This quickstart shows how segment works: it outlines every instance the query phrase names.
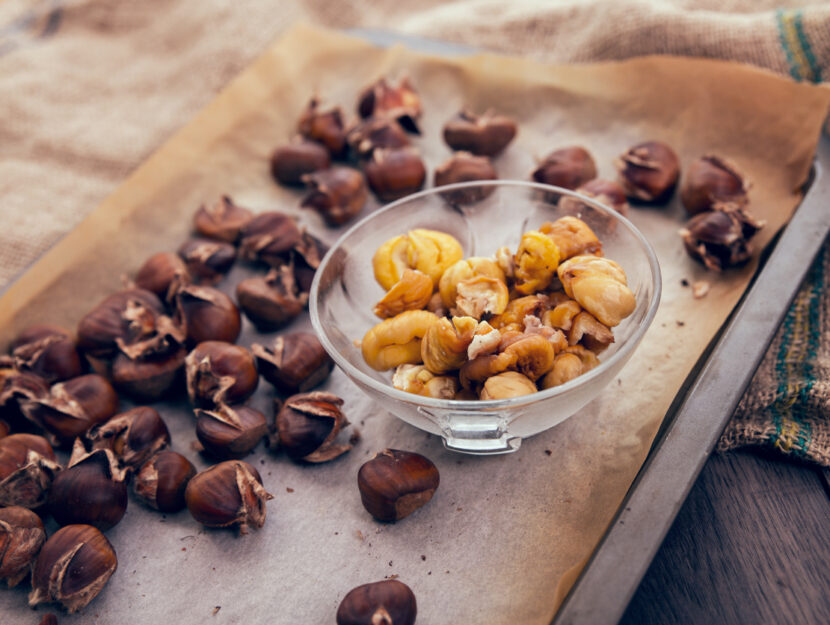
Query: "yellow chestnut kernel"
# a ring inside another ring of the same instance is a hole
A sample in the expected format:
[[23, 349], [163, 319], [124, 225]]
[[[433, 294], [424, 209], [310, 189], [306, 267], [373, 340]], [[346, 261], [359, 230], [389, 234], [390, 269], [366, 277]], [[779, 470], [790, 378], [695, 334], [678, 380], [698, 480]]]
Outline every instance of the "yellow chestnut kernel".
[[506, 285], [503, 281], [494, 278], [483, 276], [478, 276], [460, 282], [457, 286], [456, 311], [463, 315], [479, 319], [486, 314], [494, 315], [501, 314], [507, 308], [509, 294]]
[[538, 231], [528, 231], [523, 234], [515, 259], [514, 277], [515, 281], [515, 288], [518, 292], [526, 295], [545, 290], [549, 286], [558, 267], [560, 255], [558, 248], [551, 238]]
[[563, 384], [577, 377], [583, 373], [583, 366], [582, 362], [578, 356], [574, 354], [565, 352], [557, 355], [554, 362], [553, 368], [540, 380], [539, 385], [542, 389], [546, 389]]
[[438, 317], [429, 311], [419, 310], [409, 310], [401, 313], [389, 319], [384, 320], [369, 330], [361, 341], [361, 348], [364, 359], [371, 368], [378, 370], [386, 370], [394, 368], [402, 364], [419, 364], [421, 360], [421, 341], [431, 325], [437, 321]]
[[485, 400], [489, 400], [504, 399], [527, 395], [537, 392], [537, 388], [534, 382], [519, 372], [509, 371], [491, 377], [486, 380], [480, 394], [480, 399]]
[[557, 271], [565, 292], [602, 323], [610, 328], [616, 326], [636, 308], [636, 299], [632, 291], [627, 287], [625, 273], [619, 265], [610, 259], [592, 256], [576, 256], [564, 262]]
[[374, 312], [378, 317], [385, 318], [393, 317], [406, 310], [416, 310], [424, 308], [429, 302], [433, 292], [433, 284], [431, 278], [419, 271], [406, 268], [403, 272], [401, 278], [374, 307]]
[[591, 254], [602, 257], [602, 245], [597, 236], [583, 220], [572, 216], [565, 216], [553, 222], [547, 222], [540, 227], [540, 231], [552, 239], [560, 251], [560, 262], [577, 255]]
[[399, 235], [385, 242], [375, 253], [373, 257], [373, 269], [376, 280], [387, 291], [393, 288], [400, 279], [405, 269], [409, 267], [407, 259], [407, 252], [409, 241], [405, 235]]
[[446, 233], [434, 230], [422, 229], [415, 229], [408, 232], [406, 236], [409, 242], [407, 249], [407, 259], [409, 266], [426, 274], [433, 280], [433, 284], [437, 286], [441, 276], [447, 268], [463, 258], [463, 250], [459, 242], [452, 236]]
[[432, 324], [425, 335], [421, 344], [421, 358], [428, 370], [435, 374], [442, 374], [460, 367], [467, 361], [467, 349], [473, 337], [477, 320], [470, 317], [455, 317], [451, 320], [443, 318]]

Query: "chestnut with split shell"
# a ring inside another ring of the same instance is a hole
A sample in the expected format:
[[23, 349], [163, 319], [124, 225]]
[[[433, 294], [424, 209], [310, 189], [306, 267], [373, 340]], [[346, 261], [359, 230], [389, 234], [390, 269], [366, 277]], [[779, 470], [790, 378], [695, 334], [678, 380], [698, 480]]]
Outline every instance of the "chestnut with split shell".
[[218, 341], [206, 341], [197, 345], [188, 355], [186, 359], [187, 387], [190, 400], [195, 406], [204, 408], [226, 403], [241, 403], [253, 394], [257, 387], [259, 380], [254, 357], [248, 349], [229, 343]]
[[6, 581], [9, 588], [15, 586], [29, 575], [31, 563], [37, 555], [46, 539], [46, 534], [40, 517], [29, 509], [17, 506], [0, 508], [0, 581]]
[[0, 506], [19, 506], [31, 509], [38, 509], [44, 505], [55, 476], [61, 469], [51, 445], [45, 438], [31, 434], [20, 433], [10, 435], [0, 439]]
[[300, 393], [307, 392], [327, 379], [333, 367], [333, 361], [328, 355], [314, 334], [306, 332], [298, 332], [276, 337], [270, 347], [256, 343], [251, 348], [257, 360], [258, 367], [263, 377], [282, 393]]
[[532, 178], [538, 182], [574, 190], [597, 176], [597, 171], [594, 159], [586, 149], [579, 146], [573, 146], [555, 150], [547, 155], [532, 174]]
[[365, 204], [368, 196], [365, 179], [361, 172], [353, 168], [342, 166], [336, 166], [303, 176], [303, 181], [310, 189], [309, 193], [303, 200], [301, 206], [305, 208], [310, 208], [318, 212], [329, 226], [339, 226], [350, 220], [358, 214]]
[[211, 204], [203, 204], [194, 215], [194, 227], [198, 233], [205, 237], [234, 243], [238, 240], [242, 228], [253, 218], [253, 214], [250, 210], [236, 205], [229, 196], [222, 196], [219, 200]]
[[493, 157], [502, 152], [516, 135], [517, 129], [515, 121], [506, 116], [489, 111], [480, 116], [465, 110], [460, 112], [446, 123], [443, 130], [443, 136], [445, 141], [453, 150], [469, 152], [476, 155]]
[[109, 449], [122, 465], [135, 469], [155, 454], [170, 445], [170, 434], [166, 424], [156, 409], [148, 406], [138, 406], [113, 417], [106, 422], [94, 427], [85, 434], [86, 446], [92, 450]]
[[293, 217], [277, 211], [268, 211], [258, 215], [248, 222], [242, 230], [239, 246], [239, 253], [242, 258], [252, 262], [260, 262], [273, 266], [279, 266], [289, 259], [291, 250], [301, 242], [302, 233]]
[[391, 579], [362, 585], [355, 588], [348, 592], [339, 605], [336, 616], [336, 625], [414, 625], [417, 613], [417, 607], [415, 595], [407, 585], [395, 579]]
[[261, 412], [247, 406], [237, 406], [221, 405], [211, 410], [196, 410], [196, 434], [205, 451], [209, 455], [219, 459], [241, 458], [253, 449], [267, 434], [268, 428], [265, 416]]
[[[498, 178], [497, 174], [490, 161], [486, 156], [477, 156], [468, 152], [458, 152], [437, 168], [434, 175], [434, 186], [439, 186], [463, 182], [468, 182], [480, 180], [494, 180]], [[478, 186], [466, 189], [445, 192], [441, 194], [450, 202], [460, 204], [467, 204], [480, 201], [489, 196], [495, 191], [495, 187]]]
[[236, 259], [237, 252], [234, 246], [226, 242], [207, 239], [191, 239], [180, 246], [178, 253], [186, 264], [189, 274], [195, 279], [212, 284], [218, 282], [220, 278], [230, 270]]
[[184, 262], [180, 256], [171, 252], [160, 252], [150, 257], [139, 269], [135, 276], [135, 283], [137, 287], [151, 292], [161, 299], [167, 301], [171, 299], [179, 285], [190, 283], [190, 276]]
[[259, 276], [243, 280], [237, 285], [236, 294], [239, 305], [245, 314], [260, 331], [272, 331], [286, 325], [303, 312], [308, 300], [308, 293], [300, 293], [292, 264], [285, 264], [280, 267], [273, 269], [264, 277]]
[[166, 450], [158, 453], [144, 463], [139, 469], [134, 477], [133, 486], [135, 495], [146, 504], [162, 512], [176, 512], [186, 507], [185, 496], [185, 489], [191, 478], [196, 474], [196, 470], [192, 463], [179, 453], [172, 451]]
[[668, 201], [674, 191], [680, 175], [679, 159], [673, 150], [663, 142], [648, 141], [634, 146], [619, 156], [615, 163], [619, 174], [619, 180], [628, 197], [645, 203], [662, 203]]
[[313, 97], [299, 120], [297, 127], [299, 134], [308, 139], [318, 142], [325, 146], [332, 158], [340, 158], [345, 155], [346, 145], [346, 132], [340, 107], [322, 106], [319, 98]]
[[422, 188], [426, 178], [426, 169], [423, 161], [417, 149], [410, 147], [400, 148], [380, 148], [373, 151], [371, 157], [364, 163], [364, 170], [369, 186], [378, 199], [384, 202], [390, 202], [415, 192]]
[[438, 469], [429, 459], [417, 453], [391, 449], [386, 449], [364, 464], [358, 472], [358, 486], [364, 507], [378, 521], [395, 522], [404, 518], [430, 501], [440, 482]]
[[278, 183], [285, 185], [303, 185], [302, 176], [329, 167], [331, 162], [329, 151], [320, 143], [299, 137], [288, 145], [278, 147], [273, 153], [270, 160], [271, 174]]
[[11, 353], [15, 367], [20, 371], [35, 374], [50, 384], [82, 375], [84, 368], [78, 351], [76, 342], [67, 331], [60, 327], [48, 325], [35, 325], [27, 328], [17, 336], [11, 345]]
[[351, 444], [339, 444], [334, 441], [342, 429], [350, 424], [340, 409], [343, 403], [342, 399], [330, 393], [318, 391], [291, 396], [282, 404], [276, 415], [276, 428], [280, 447], [292, 460], [313, 463], [325, 462], [337, 458], [351, 449]]
[[229, 297], [217, 289], [210, 287], [190, 285], [181, 289], [176, 296], [176, 320], [184, 330], [189, 344], [197, 344], [208, 340], [224, 341], [231, 343], [235, 342], [240, 333], [241, 321], [239, 310]]
[[707, 211], [730, 206], [739, 207], [746, 205], [748, 201], [748, 195], [749, 183], [735, 165], [723, 158], [713, 155], [706, 155], [693, 162], [686, 171], [681, 189], [681, 200], [688, 214], [693, 215]]
[[422, 113], [420, 98], [406, 76], [399, 79], [396, 85], [392, 85], [386, 78], [382, 78], [365, 89], [358, 98], [358, 114], [365, 119], [370, 117], [394, 119], [408, 132], [420, 134], [420, 130], [417, 123]]

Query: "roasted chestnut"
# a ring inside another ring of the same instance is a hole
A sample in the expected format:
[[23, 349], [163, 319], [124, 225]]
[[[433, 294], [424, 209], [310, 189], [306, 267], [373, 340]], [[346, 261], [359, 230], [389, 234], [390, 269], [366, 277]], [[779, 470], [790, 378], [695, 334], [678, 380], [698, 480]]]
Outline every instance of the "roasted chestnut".
[[241, 230], [253, 217], [253, 213], [249, 210], [234, 204], [231, 198], [223, 195], [219, 200], [212, 204], [204, 204], [197, 211], [194, 217], [194, 227], [201, 235], [213, 239], [234, 243], [238, 240]]
[[35, 374], [22, 372], [10, 366], [0, 368], [0, 417], [10, 424], [11, 429], [18, 431], [27, 429], [26, 427], [29, 423], [27, 418], [22, 411], [22, 405], [28, 400], [41, 399], [49, 396], [49, 385], [41, 378]]
[[152, 456], [170, 444], [169, 430], [157, 410], [148, 406], [139, 406], [114, 416], [106, 422], [91, 429], [84, 436], [88, 448], [92, 450], [105, 449], [112, 451], [118, 461], [124, 466], [136, 469]]
[[283, 403], [276, 416], [276, 427], [280, 446], [292, 460], [314, 463], [326, 462], [338, 457], [351, 449], [351, 444], [338, 444], [334, 441], [341, 429], [349, 424], [340, 408], [343, 403], [342, 399], [330, 393], [318, 391], [291, 396]]
[[310, 208], [318, 212], [330, 226], [338, 226], [344, 224], [358, 214], [365, 204], [368, 195], [364, 175], [359, 171], [350, 167], [337, 166], [318, 171], [304, 176], [303, 180], [310, 188], [309, 194], [303, 199], [301, 206], [305, 208]]
[[33, 607], [43, 602], [58, 602], [71, 614], [80, 610], [90, 603], [101, 591], [117, 568], [117, 558], [113, 547], [100, 531], [89, 525], [70, 525], [57, 530], [44, 544], [32, 568], [32, 590], [29, 596], [29, 605]]
[[347, 593], [339, 605], [336, 616], [336, 625], [413, 625], [416, 619], [417, 611], [416, 599], [413, 592], [406, 584], [394, 579], [389, 579], [356, 587]]
[[45, 438], [30, 434], [13, 434], [0, 439], [0, 506], [19, 506], [35, 510], [46, 503], [48, 493], [54, 477], [61, 469], [51, 446]]
[[469, 111], [462, 111], [445, 124], [443, 131], [444, 140], [453, 150], [469, 152], [476, 155], [493, 157], [502, 152], [516, 135], [517, 127], [515, 122], [511, 118], [488, 111], [482, 115], [477, 115]]
[[264, 525], [266, 518], [266, 502], [274, 497], [263, 488], [261, 477], [254, 467], [241, 460], [230, 460], [218, 464], [194, 476], [189, 482], [185, 491], [185, 499], [191, 515], [199, 522], [208, 527], [229, 527], [236, 526], [240, 535], [248, 534], [248, 527], [260, 528]]
[[765, 223], [755, 218], [742, 208], [730, 208], [726, 210], [716, 210], [699, 213], [690, 219], [680, 231], [686, 250], [692, 258], [700, 262], [709, 269], [717, 271], [743, 264], [751, 258], [752, 252], [750, 240]]
[[0, 581], [5, 580], [9, 587], [13, 587], [29, 575], [31, 563], [37, 555], [46, 539], [45, 531], [40, 517], [29, 509], [17, 506], [0, 508]]
[[207, 341], [197, 345], [186, 358], [187, 389], [191, 402], [198, 407], [208, 408], [225, 403], [241, 403], [253, 394], [257, 387], [259, 379], [254, 358], [250, 351], [243, 347], [221, 341]]
[[190, 277], [184, 262], [178, 255], [170, 252], [160, 252], [150, 257], [139, 269], [134, 280], [137, 287], [153, 293], [162, 300], [170, 300], [178, 286], [189, 283]]
[[739, 207], [746, 205], [748, 201], [748, 184], [745, 178], [735, 166], [725, 159], [712, 155], [705, 155], [691, 164], [686, 172], [681, 190], [681, 200], [689, 215], [693, 215], [725, 206], [732, 205]]
[[365, 119], [370, 117], [395, 119], [407, 132], [421, 134], [417, 122], [421, 115], [422, 109], [419, 97], [406, 76], [399, 79], [398, 84], [393, 86], [384, 77], [366, 88], [359, 97], [358, 104], [358, 114]]
[[119, 468], [114, 454], [108, 449], [100, 449], [87, 453], [79, 439], [76, 444], [69, 466], [58, 474], [54, 480], [49, 493], [48, 502], [49, 510], [58, 525], [87, 524], [104, 531], [116, 525], [123, 517], [127, 507], [127, 488], [125, 471]]
[[[440, 186], [457, 183], [485, 180], [494, 180], [498, 178], [497, 174], [490, 161], [486, 156], [476, 156], [468, 152], [457, 152], [452, 157], [437, 168], [434, 175], [434, 186]], [[450, 202], [457, 204], [467, 204], [480, 201], [492, 194], [496, 187], [479, 186], [468, 189], [442, 192], [442, 196]]]
[[415, 192], [422, 188], [426, 178], [426, 169], [418, 151], [412, 147], [380, 149], [374, 150], [371, 157], [364, 165], [364, 170], [369, 186], [375, 195], [383, 202], [390, 202]]
[[275, 338], [271, 347], [256, 343], [250, 348], [257, 360], [258, 368], [264, 378], [276, 387], [280, 392], [288, 394], [306, 392], [325, 381], [333, 368], [333, 361], [322, 346], [315, 334], [304, 332], [296, 332]]
[[241, 320], [239, 310], [229, 297], [215, 288], [202, 286], [188, 286], [179, 290], [176, 299], [176, 320], [184, 329], [188, 343], [194, 345], [204, 341], [215, 340], [219, 341], [234, 342], [238, 338], [241, 327]]
[[4, 421], [0, 420], [0, 439], [4, 438], [10, 434], [11, 433], [11, 429], [9, 425]]
[[236, 293], [240, 308], [260, 331], [269, 331], [277, 329], [285, 325], [302, 313], [308, 300], [308, 293], [299, 293], [292, 264], [287, 264], [272, 270], [267, 276], [250, 278], [241, 281], [237, 286]]
[[[629, 207], [624, 190], [617, 182], [596, 178], [576, 188], [576, 192], [594, 199], [624, 216], [628, 214]], [[578, 215], [585, 210], [585, 204], [577, 198], [563, 195], [559, 200], [558, 207], [567, 214]]]
[[205, 451], [209, 455], [219, 459], [241, 458], [253, 449], [264, 437], [267, 433], [268, 429], [265, 416], [259, 411], [247, 406], [231, 406], [223, 404], [211, 410], [196, 410], [196, 434]]
[[546, 156], [531, 176], [536, 182], [553, 185], [573, 190], [583, 185], [597, 176], [597, 169], [593, 158], [586, 149], [578, 146], [573, 146], [555, 150]]
[[56, 382], [79, 376], [83, 373], [83, 364], [77, 349], [77, 344], [67, 331], [59, 327], [47, 325], [35, 325], [26, 329], [18, 335], [11, 345], [11, 353], [15, 367], [20, 371], [32, 373], [40, 377], [50, 384]]
[[44, 614], [39, 624], [40, 625], [58, 625], [57, 616], [52, 613]]
[[211, 283], [215, 283], [230, 270], [236, 259], [236, 247], [226, 242], [207, 239], [191, 239], [180, 246], [178, 253], [186, 264], [189, 274], [195, 279]]
[[666, 144], [654, 141], [648, 141], [634, 146], [618, 157], [615, 163], [619, 174], [620, 183], [629, 198], [648, 203], [662, 203], [668, 200], [674, 191], [680, 174], [679, 160], [674, 151]]
[[298, 133], [306, 138], [320, 143], [325, 146], [333, 158], [340, 158], [344, 156], [346, 149], [346, 132], [340, 107], [322, 107], [317, 97], [311, 99], [306, 109], [303, 113], [298, 123]]
[[155, 401], [171, 393], [178, 388], [184, 364], [186, 352], [185, 348], [180, 348], [173, 352], [139, 358], [134, 360], [124, 354], [120, 354], [113, 360], [110, 372], [110, 378], [117, 389], [135, 399], [146, 401]]
[[261, 262], [274, 266], [282, 265], [288, 258], [291, 251], [301, 240], [301, 232], [293, 217], [276, 211], [272, 211], [258, 214], [242, 231], [240, 243], [240, 256], [252, 262]]
[[284, 185], [303, 185], [302, 176], [330, 166], [330, 156], [328, 150], [320, 143], [300, 137], [288, 145], [277, 148], [272, 155], [270, 162], [272, 175], [277, 182]]
[[347, 140], [354, 154], [360, 159], [370, 158], [375, 149], [382, 148], [397, 148], [409, 146], [410, 142], [406, 132], [396, 120], [387, 118], [370, 118], [352, 127], [347, 136]]
[[432, 497], [439, 484], [439, 472], [435, 465], [427, 458], [417, 453], [390, 449], [386, 449], [364, 464], [358, 472], [358, 486], [364, 507], [376, 520], [392, 522], [402, 519], [427, 503]]
[[148, 505], [162, 512], [177, 512], [186, 506], [184, 494], [187, 484], [196, 473], [196, 469], [190, 461], [177, 452], [166, 450], [158, 453], [144, 463], [139, 469], [134, 478], [133, 487], [135, 495]]
[[328, 250], [328, 247], [320, 240], [306, 231], [303, 231], [301, 241], [294, 247], [294, 274], [299, 292], [304, 293], [309, 293], [316, 269], [318, 268], [322, 259]]

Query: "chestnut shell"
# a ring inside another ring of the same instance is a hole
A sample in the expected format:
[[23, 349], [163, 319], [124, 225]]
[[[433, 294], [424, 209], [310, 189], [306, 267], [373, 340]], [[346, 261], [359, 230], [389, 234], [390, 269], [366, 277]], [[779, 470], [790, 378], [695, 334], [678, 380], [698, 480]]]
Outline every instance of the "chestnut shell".
[[189, 481], [197, 473], [194, 465], [186, 458], [177, 452], [166, 450], [158, 453], [143, 464], [134, 477], [133, 488], [136, 496], [150, 506], [162, 512], [176, 512], [186, 507], [185, 496], [185, 490]]
[[11, 345], [11, 351], [15, 366], [20, 371], [29, 372], [38, 376], [50, 384], [56, 382], [79, 376], [84, 372], [84, 366], [77, 348], [77, 343], [65, 329], [56, 326], [46, 325], [35, 325], [27, 328], [18, 335]]
[[378, 520], [392, 522], [402, 519], [427, 503], [432, 497], [440, 482], [439, 474], [435, 465], [427, 458], [417, 453], [392, 449], [388, 449], [379, 453], [371, 460], [362, 465], [358, 473], [358, 486], [363, 504], [367, 511]]
[[416, 599], [411, 589], [405, 584], [397, 580], [391, 579], [358, 586], [347, 593], [339, 605], [336, 616], [336, 625], [413, 625], [416, 619], [417, 611]]

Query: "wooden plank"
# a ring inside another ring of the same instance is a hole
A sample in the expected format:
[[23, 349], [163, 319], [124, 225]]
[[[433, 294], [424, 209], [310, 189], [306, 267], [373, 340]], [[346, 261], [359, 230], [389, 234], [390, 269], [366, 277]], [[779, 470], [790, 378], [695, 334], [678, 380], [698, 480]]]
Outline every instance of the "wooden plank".
[[773, 623], [830, 624], [830, 504], [818, 472], [814, 468], [765, 459], [750, 453], [739, 452], [713, 456], [707, 463], [623, 617], [621, 625], [695, 623], [744, 624]]

